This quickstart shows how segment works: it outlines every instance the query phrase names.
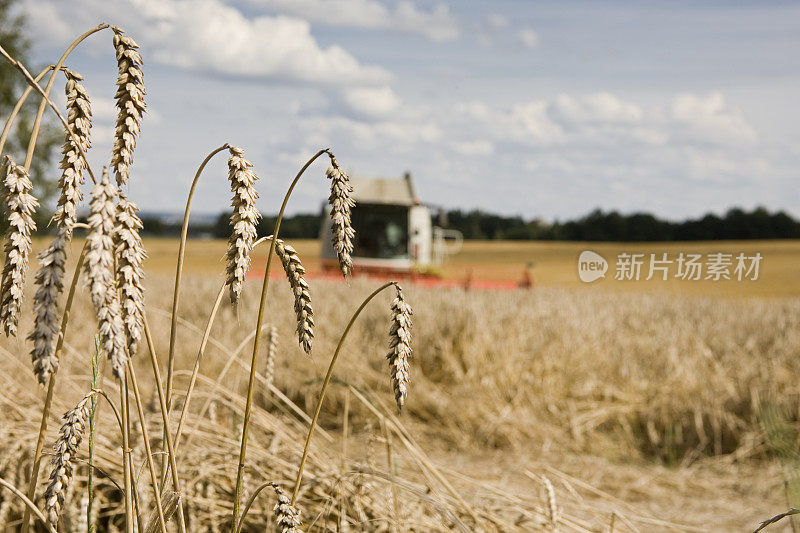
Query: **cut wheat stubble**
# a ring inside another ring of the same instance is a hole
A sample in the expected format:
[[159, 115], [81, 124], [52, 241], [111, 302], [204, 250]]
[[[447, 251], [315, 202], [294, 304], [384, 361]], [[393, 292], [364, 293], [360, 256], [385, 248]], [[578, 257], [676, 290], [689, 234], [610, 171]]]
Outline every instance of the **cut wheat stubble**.
[[6, 213], [9, 225], [5, 237], [5, 259], [0, 290], [0, 320], [7, 336], [16, 336], [22, 300], [25, 277], [28, 267], [31, 248], [31, 234], [37, 228], [33, 217], [39, 204], [35, 197], [31, 194], [32, 184], [26, 168], [20, 165], [16, 165], [10, 156], [4, 156], [2, 165], [5, 171], [2, 181], [2, 190], [5, 197]]
[[251, 263], [250, 254], [257, 235], [256, 225], [261, 215], [255, 206], [255, 200], [259, 197], [253, 185], [258, 178], [252, 170], [252, 163], [243, 157], [243, 149], [235, 147], [229, 147], [230, 156], [228, 162], [230, 187], [233, 193], [231, 204], [233, 210], [230, 221], [232, 228], [226, 259], [226, 283], [228, 284], [231, 303], [235, 310], [243, 289], [245, 276]]

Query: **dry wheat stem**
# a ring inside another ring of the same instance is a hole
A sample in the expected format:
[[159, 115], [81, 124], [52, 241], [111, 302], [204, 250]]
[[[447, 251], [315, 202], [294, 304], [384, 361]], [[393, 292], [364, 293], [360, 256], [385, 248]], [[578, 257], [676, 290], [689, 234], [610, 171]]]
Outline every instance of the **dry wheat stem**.
[[[33, 89], [33, 86], [28, 85], [18, 99], [5, 123], [4, 128], [0, 136], [0, 155], [2, 155], [9, 134], [11, 130], [12, 126], [29, 95]], [[51, 65], [45, 68], [32, 80], [37, 84], [49, 72], [55, 69], [55, 65]]]
[[[128, 364], [127, 369], [131, 379], [131, 382], [134, 393], [137, 410], [147, 460], [147, 464], [151, 479], [151, 485], [154, 495], [158, 524], [162, 533], [166, 533], [166, 520], [162, 506], [162, 500], [158, 480], [158, 476], [155, 470], [152, 453], [150, 445], [150, 439], [141, 399], [141, 395], [133, 365]], [[150, 522], [155, 522], [151, 516]], [[152, 530], [155, 531], [155, 526]]]
[[[174, 444], [172, 438], [169, 413], [166, 396], [164, 391], [157, 357], [146, 315], [143, 318], [144, 332], [148, 347], [148, 351], [159, 400], [160, 409], [164, 431], [165, 440], [167, 447], [170, 471], [174, 489], [180, 498], [181, 491]], [[179, 518], [179, 525], [184, 523], [182, 505], [178, 507]]]
[[98, 331], [103, 352], [111, 361], [114, 375], [119, 379], [123, 379], [126, 360], [124, 326], [114, 272], [114, 246], [113, 237], [115, 228], [116, 208], [114, 201], [118, 191], [110, 181], [107, 170], [104, 169], [102, 180], [92, 189], [91, 212], [88, 221], [91, 228], [87, 237], [88, 250], [84, 264], [84, 270], [98, 322]]
[[2, 285], [0, 289], [0, 320], [7, 336], [16, 336], [22, 300], [25, 277], [28, 266], [31, 247], [31, 233], [37, 228], [33, 216], [39, 203], [31, 193], [32, 185], [26, 168], [14, 163], [10, 156], [4, 156], [2, 164], [4, 171], [2, 182], [2, 189], [5, 197], [6, 213], [9, 225], [5, 237], [5, 261], [2, 273]]
[[332, 243], [337, 254], [341, 272], [346, 278], [352, 270], [352, 258], [354, 230], [351, 224], [351, 210], [355, 203], [352, 198], [353, 187], [350, 183], [348, 175], [342, 170], [333, 154], [327, 150], [330, 159], [331, 165], [326, 172], [327, 177], [331, 180], [331, 192], [329, 198], [329, 202], [331, 209], [332, 231], [333, 232]]
[[391, 306], [392, 318], [390, 333], [389, 351], [386, 357], [390, 366], [390, 375], [395, 395], [396, 402], [398, 409], [402, 409], [407, 393], [407, 388], [409, 381], [409, 360], [413, 353], [411, 347], [412, 308], [405, 300], [401, 287], [396, 284], [396, 297]]
[[124, 371], [125, 366], [124, 364], [121, 373], [117, 376], [120, 381], [119, 386], [121, 413], [122, 460], [124, 485], [125, 515], [125, 521], [126, 533], [133, 533], [134, 529], [134, 500], [133, 491], [134, 489], [130, 453], [129, 420], [129, 405], [128, 398], [127, 377]]
[[182, 224], [177, 261], [175, 281], [173, 289], [173, 296], [168, 357], [167, 382], [167, 406], [171, 406], [174, 366], [174, 351], [177, 328], [178, 310], [183, 267], [188, 230], [189, 219], [193, 197], [200, 177], [204, 169], [208, 163], [216, 154], [229, 148], [228, 142], [210, 152], [202, 162], [196, 172], [189, 191]]
[[140, 124], [147, 105], [144, 101], [145, 89], [143, 81], [143, 74], [141, 69], [142, 59], [136, 42], [117, 27], [112, 27], [114, 34], [113, 39], [118, 67], [117, 91], [115, 97], [117, 110], [116, 127], [111, 164], [117, 183], [121, 187], [127, 184], [130, 174], [130, 168], [133, 162], [133, 154], [140, 131]]
[[298, 342], [307, 355], [311, 355], [312, 342], [314, 335], [313, 331], [314, 325], [309, 286], [304, 278], [306, 272], [295, 249], [278, 238], [275, 245], [276, 252], [281, 261], [289, 283], [294, 295], [294, 307], [297, 318], [297, 326]]
[[[4, 57], [16, 68], [22, 73], [27, 83], [35, 89], [43, 98], [43, 99], [60, 121], [65, 129], [77, 143], [77, 138], [74, 132], [70, 128], [67, 121], [61, 113], [55, 103], [49, 97], [49, 92], [41, 88], [28, 71], [20, 62], [16, 60], [0, 45], [0, 54]], [[89, 174], [92, 181], [96, 183], [96, 179], [83, 149], [79, 147], [80, 149], [81, 157], [86, 165], [86, 169]], [[24, 528], [22, 533], [26, 533], [27, 528]], [[62, 65], [58, 65], [59, 70]], [[29, 147], [34, 145], [29, 144]]]
[[114, 233], [115, 247], [117, 262], [117, 285], [120, 291], [122, 318], [124, 324], [129, 356], [133, 357], [136, 353], [142, 336], [142, 324], [145, 305], [144, 300], [144, 288], [143, 284], [144, 272], [142, 265], [144, 260], [147, 256], [139, 232], [142, 227], [142, 222], [137, 213], [138, 209], [134, 203], [129, 201], [125, 195], [120, 193], [117, 206], [116, 225]]
[[[214, 303], [203, 333], [201, 344], [196, 357], [186, 394], [183, 403], [174, 441], [177, 450], [179, 446], [182, 430], [186, 418], [199, 371], [200, 365], [203, 358], [222, 299], [227, 284], [223, 284], [219, 291]], [[267, 239], [262, 237], [253, 243], [252, 250]]]
[[261, 216], [255, 205], [255, 200], [259, 197], [254, 185], [258, 178], [252, 170], [252, 163], [243, 157], [243, 149], [231, 146], [229, 150], [230, 154], [228, 163], [230, 187], [233, 194], [231, 205], [233, 209], [230, 220], [232, 231], [226, 256], [226, 277], [229, 288], [231, 304], [236, 310], [244, 284], [244, 280], [251, 263], [250, 254], [254, 242], [257, 236], [256, 224]]
[[311, 441], [319, 416], [326, 391], [330, 382], [335, 364], [337, 361], [342, 347], [353, 325], [361, 312], [372, 299], [385, 289], [398, 283], [394, 281], [390, 281], [382, 285], [373, 291], [361, 304], [350, 319], [338, 343], [330, 362], [321, 388], [319, 397], [306, 439], [291, 499], [291, 504], [294, 505], [298, 495], [303, 473], [309, 450]]
[[[25, 167], [29, 170], [31, 164], [45, 108], [49, 103], [58, 116], [61, 115], [49, 99], [49, 95], [57, 75], [67, 58], [76, 47], [85, 39], [91, 35], [108, 27], [108, 24], [101, 24], [96, 27], [87, 31], [74, 40], [63, 53], [56, 64], [45, 89], [41, 92], [43, 99], [39, 106], [32, 130], [25, 162]], [[66, 131], [71, 131], [63, 117], [60, 117], [64, 126]], [[30, 81], [33, 81], [31, 76], [23, 68], [23, 72]], [[85, 151], [81, 148], [81, 153], [85, 161]], [[17, 67], [21, 67], [20, 63]]]
[[52, 525], [50, 525], [46, 518], [34, 503], [21, 491], [12, 484], [0, 477], [0, 486], [2, 486], [11, 492], [24, 503], [29, 513], [32, 512], [44, 525], [50, 533], [58, 533]]
[[[247, 446], [247, 441], [254, 389], [258, 354], [261, 335], [257, 333], [254, 338], [253, 349], [250, 364], [250, 370], [243, 422], [242, 436], [239, 459], [237, 467], [237, 478], [234, 498], [232, 523], [237, 524], [239, 515], [239, 500], [242, 490], [242, 479]], [[274, 233], [269, 252], [267, 255], [266, 264], [263, 280], [255, 331], [260, 332], [263, 324], [272, 262], [272, 257], [275, 250], [275, 245], [286, 206], [294, 188], [308, 167], [327, 150], [320, 150], [306, 162], [297, 174], [290, 185], [284, 198], [276, 220]]]
[[54, 446], [54, 456], [51, 463], [53, 467], [50, 476], [50, 480], [44, 496], [48, 522], [54, 527], [57, 527], [60, 512], [64, 504], [66, 495], [73, 475], [73, 460], [76, 456], [84, 433], [89, 412], [87, 403], [95, 393], [92, 391], [85, 395], [74, 408], [66, 412], [63, 417], [64, 423], [61, 428], [58, 438]]

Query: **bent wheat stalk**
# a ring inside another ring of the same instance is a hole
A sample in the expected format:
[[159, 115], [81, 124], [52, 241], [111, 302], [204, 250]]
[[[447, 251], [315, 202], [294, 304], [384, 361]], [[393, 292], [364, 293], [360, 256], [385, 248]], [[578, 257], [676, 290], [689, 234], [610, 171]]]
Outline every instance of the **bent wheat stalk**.
[[[59, 110], [57, 105], [49, 98], [49, 91], [45, 91], [34, 79], [25, 66], [15, 59], [0, 45], [0, 54], [4, 57], [18, 70], [22, 73], [27, 83], [35, 89], [40, 94], [57, 117], [78, 147], [81, 157], [86, 165], [86, 169], [89, 174], [92, 181], [96, 183], [96, 179], [89, 163], [85, 152], [82, 147], [78, 144], [78, 138], [73, 130], [69, 126], [67, 121]], [[62, 67], [58, 65], [59, 70]]]
[[[12, 126], [29, 95], [33, 89], [33, 86], [29, 85], [25, 89], [22, 95], [18, 99], [9, 116], [0, 135], [0, 155], [2, 155], [9, 134], [11, 130]], [[33, 80], [37, 85], [46, 74], [55, 69], [55, 65], [50, 65], [42, 70]]]
[[[224, 294], [225, 289], [228, 285], [226, 281], [221, 287], [215, 300], [204, 331], [200, 347], [197, 355], [195, 361], [179, 419], [174, 441], [176, 449], [179, 447], [182, 430], [188, 412], [189, 406], [196, 383], [200, 365], [206, 349], [216, 317], [218, 311]], [[266, 240], [268, 238], [262, 237], [253, 243], [251, 250]]]
[[[234, 527], [238, 522], [246, 453], [248, 432], [255, 384], [255, 378], [260, 341], [262, 335], [256, 334], [254, 338], [253, 349], [250, 365], [250, 371], [243, 422], [241, 443], [237, 474], [236, 486], [233, 501], [233, 521]], [[322, 154], [327, 153], [327, 149], [322, 149], [310, 158], [300, 170], [292, 182], [284, 198], [277, 217], [273, 236], [267, 256], [255, 331], [260, 332], [263, 324], [267, 298], [272, 260], [279, 233], [280, 226], [289, 198], [296, 185], [308, 167]]]
[[225, 143], [208, 154], [197, 170], [191, 185], [187, 199], [182, 225], [179, 245], [173, 296], [168, 357], [166, 400], [167, 406], [171, 408], [171, 403], [174, 375], [174, 353], [177, 328], [180, 293], [188, 230], [189, 219], [193, 197], [200, 177], [205, 167], [216, 154], [229, 148], [229, 144]]
[[25, 504], [28, 513], [32, 512], [44, 525], [49, 533], [58, 533], [52, 525], [50, 525], [46, 518], [42, 513], [30, 499], [26, 497], [24, 493], [18, 489], [12, 484], [0, 477], [0, 485], [10, 491]]
[[340, 339], [327, 370], [309, 429], [298, 469], [298, 472], [291, 498], [291, 505], [295, 505], [299, 491], [304, 469], [310, 446], [311, 439], [318, 421], [319, 416], [324, 398], [333, 373], [333, 369], [338, 359], [342, 347], [351, 329], [359, 315], [369, 302], [385, 289], [391, 286], [397, 286], [397, 281], [390, 281], [375, 289], [361, 304], [352, 316], [345, 329]]

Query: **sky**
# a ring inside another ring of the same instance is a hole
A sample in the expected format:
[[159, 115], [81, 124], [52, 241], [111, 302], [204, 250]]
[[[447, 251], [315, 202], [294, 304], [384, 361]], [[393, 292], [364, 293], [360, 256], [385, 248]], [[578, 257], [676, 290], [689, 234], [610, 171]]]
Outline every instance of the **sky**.
[[[739, 207], [761, 206], [800, 215], [800, 3], [771, 1], [645, 1], [306, 0], [23, 0], [37, 65], [53, 63], [75, 36], [103, 21], [118, 25], [139, 43], [144, 62], [148, 109], [134, 158], [129, 195], [145, 211], [182, 211], [189, 185], [201, 160], [225, 141], [243, 148], [259, 176], [259, 210], [275, 214], [293, 174], [319, 149], [329, 147], [351, 175], [393, 177], [411, 171], [421, 201], [437, 206], [488, 211], [548, 220], [574, 218], [597, 208], [649, 213], [675, 220]], [[68, 67], [83, 74], [94, 106], [92, 167], [108, 164], [112, 143], [116, 70], [110, 30], [89, 37], [67, 60]], [[197, 213], [215, 213], [229, 207], [225, 156], [216, 156], [201, 179], [192, 207]], [[324, 162], [312, 165], [289, 202], [288, 212], [316, 212], [327, 196]]]

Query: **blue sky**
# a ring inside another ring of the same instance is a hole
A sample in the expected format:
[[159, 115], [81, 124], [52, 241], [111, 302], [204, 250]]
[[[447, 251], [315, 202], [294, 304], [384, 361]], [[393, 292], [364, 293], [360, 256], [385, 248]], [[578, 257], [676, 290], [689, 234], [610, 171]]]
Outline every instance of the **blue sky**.
[[[672, 220], [736, 206], [764, 205], [800, 216], [800, 112], [795, 102], [800, 86], [800, 4], [789, 2], [656, 2], [289, 0], [76, 0], [24, 0], [35, 42], [35, 60], [52, 63], [73, 36], [103, 20], [125, 28], [142, 45], [149, 109], [135, 157], [130, 193], [143, 209], [181, 211], [189, 181], [207, 152], [226, 141], [243, 147], [260, 177], [261, 211], [276, 212], [284, 189], [298, 167], [319, 148], [330, 147], [352, 174], [397, 176], [410, 169], [423, 201], [452, 208], [473, 208], [547, 219], [575, 217], [596, 208], [652, 212]], [[112, 96], [116, 73], [110, 32], [93, 36], [67, 63], [84, 75], [95, 105], [93, 163], [98, 166], [108, 161], [114, 114]], [[224, 157], [212, 163], [196, 195], [197, 212], [217, 212], [227, 207]], [[290, 212], [316, 210], [327, 194], [322, 164], [310, 171], [291, 202]]]

